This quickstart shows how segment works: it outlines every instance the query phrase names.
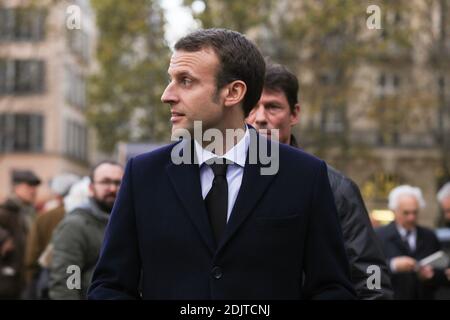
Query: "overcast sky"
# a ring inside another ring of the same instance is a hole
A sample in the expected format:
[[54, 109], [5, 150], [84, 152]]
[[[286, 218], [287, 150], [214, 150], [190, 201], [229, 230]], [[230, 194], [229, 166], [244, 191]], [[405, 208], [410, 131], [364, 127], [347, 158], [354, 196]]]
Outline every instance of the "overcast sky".
[[[180, 37], [197, 28], [197, 24], [191, 15], [189, 10], [181, 5], [182, 0], [161, 0], [162, 7], [166, 10], [166, 19], [168, 23], [166, 27], [166, 38], [171, 47]], [[197, 3], [197, 7], [201, 7], [200, 3]]]

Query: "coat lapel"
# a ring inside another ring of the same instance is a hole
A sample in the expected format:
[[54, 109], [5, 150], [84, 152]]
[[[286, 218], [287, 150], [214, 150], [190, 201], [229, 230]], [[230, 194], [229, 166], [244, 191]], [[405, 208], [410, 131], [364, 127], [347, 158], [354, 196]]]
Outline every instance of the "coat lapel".
[[[266, 151], [274, 146], [279, 147], [265, 138], [259, 135], [254, 131], [251, 135], [249, 151], [247, 155], [241, 186], [223, 237], [216, 250], [213, 234], [210, 226], [207, 212], [201, 195], [200, 176], [200, 172], [198, 163], [177, 165], [170, 163], [166, 168], [169, 177], [178, 197], [182, 203], [185, 210], [212, 254], [223, 248], [235, 234], [253, 210], [276, 175], [262, 175], [261, 170], [264, 166], [262, 165], [258, 154], [256, 163], [250, 163], [250, 150], [255, 150], [259, 151], [259, 144], [263, 143], [267, 145]], [[192, 143], [191, 151], [193, 158], [195, 155]], [[255, 130], [254, 127], [249, 130]]]
[[[201, 195], [200, 176], [199, 167], [197, 163], [176, 165], [171, 162], [166, 168], [169, 177], [177, 196], [180, 200], [186, 212], [200, 234], [200, 235], [212, 254], [214, 253], [215, 248], [212, 231], [210, 227], [205, 205]], [[192, 155], [194, 158], [195, 154], [191, 148]]]
[[395, 225], [395, 222], [391, 222], [390, 226], [391, 230], [391, 237], [390, 237], [393, 243], [397, 246], [401, 253], [406, 255], [410, 255], [412, 254], [405, 244], [402, 240], [400, 235]]
[[[238, 230], [253, 210], [268, 187], [275, 175], [261, 175], [261, 170], [262, 166], [258, 155], [256, 164], [249, 164], [251, 157], [249, 157], [251, 150], [257, 150], [259, 147], [258, 143], [266, 143], [268, 151], [272, 144], [265, 138], [259, 135], [254, 131], [251, 135], [249, 151], [248, 150], [241, 186], [228, 223], [223, 237], [218, 247], [218, 250], [222, 249]], [[255, 130], [254, 128], [250, 127], [250, 130]], [[252, 143], [257, 145], [252, 145]]]

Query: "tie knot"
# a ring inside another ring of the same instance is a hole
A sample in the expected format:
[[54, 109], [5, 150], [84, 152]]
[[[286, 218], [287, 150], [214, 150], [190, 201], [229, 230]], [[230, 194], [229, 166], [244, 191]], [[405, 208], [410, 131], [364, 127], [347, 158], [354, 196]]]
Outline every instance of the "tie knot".
[[213, 172], [215, 177], [220, 176], [226, 176], [227, 168], [228, 165], [224, 159], [214, 158], [209, 161], [207, 161], [207, 163], [211, 168]]

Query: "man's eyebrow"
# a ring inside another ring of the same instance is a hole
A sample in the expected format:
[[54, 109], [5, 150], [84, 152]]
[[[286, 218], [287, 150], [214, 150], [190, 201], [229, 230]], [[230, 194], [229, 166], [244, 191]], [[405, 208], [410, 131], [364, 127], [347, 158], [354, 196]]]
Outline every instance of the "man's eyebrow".
[[274, 100], [270, 100], [266, 102], [265, 105], [270, 105], [279, 106], [282, 104], [277, 101]]
[[[179, 71], [172, 74], [173, 77], [182, 77], [186, 76], [190, 77], [195, 78], [195, 76], [193, 74], [186, 70], [181, 70], [183, 71]], [[171, 77], [171, 76], [168, 72], [169, 77]]]

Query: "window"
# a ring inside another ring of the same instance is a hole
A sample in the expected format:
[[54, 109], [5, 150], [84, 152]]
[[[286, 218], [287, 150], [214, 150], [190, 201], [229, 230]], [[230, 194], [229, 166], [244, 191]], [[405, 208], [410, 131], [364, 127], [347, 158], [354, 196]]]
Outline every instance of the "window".
[[391, 96], [396, 94], [400, 88], [401, 84], [401, 79], [397, 74], [391, 73], [385, 73], [383, 72], [379, 74], [377, 86], [376, 91], [377, 96], [381, 98], [388, 96]]
[[0, 94], [29, 94], [40, 93], [44, 91], [45, 71], [44, 62], [39, 60], [0, 60]]
[[86, 108], [86, 83], [85, 79], [83, 75], [75, 71], [71, 68], [67, 66], [65, 69], [65, 82], [64, 86], [65, 94], [65, 98], [67, 103], [73, 106], [81, 108]]
[[14, 83], [14, 93], [26, 93], [41, 92], [43, 88], [43, 62], [35, 60], [16, 60], [14, 63], [14, 70], [15, 74]]
[[67, 29], [67, 44], [71, 52], [81, 59], [85, 62], [89, 62], [89, 39], [87, 34], [81, 29]]
[[42, 9], [2, 8], [0, 11], [0, 41], [42, 41], [45, 37], [45, 27], [46, 11]]
[[396, 174], [390, 174], [383, 171], [375, 171], [361, 186], [361, 192], [364, 198], [364, 199], [368, 199], [373, 202], [379, 202], [381, 207], [385, 206], [390, 192], [393, 188], [404, 183], [404, 178]]
[[345, 45], [345, 37], [343, 33], [337, 30], [334, 30], [329, 32], [321, 38], [319, 40], [324, 51], [325, 52], [335, 54], [339, 54], [343, 49]]
[[344, 118], [343, 109], [336, 106], [332, 106], [328, 104], [325, 104], [322, 109], [321, 120], [321, 124], [322, 132], [331, 133], [336, 133], [344, 131]]
[[5, 113], [0, 115], [0, 152], [41, 152], [43, 148], [43, 122], [44, 124], [43, 116], [38, 114], [23, 114]]
[[319, 83], [324, 86], [331, 86], [336, 85], [338, 84], [337, 77], [337, 72], [333, 71], [329, 71], [327, 72], [323, 72], [319, 74]]
[[0, 41], [11, 40], [13, 39], [14, 31], [14, 16], [14, 10], [10, 9], [6, 9], [2, 8], [4, 9], [0, 9]]
[[8, 75], [8, 65], [6, 61], [7, 60], [0, 60], [0, 94], [2, 94], [8, 92], [9, 85], [8, 84], [8, 79], [12, 78]]
[[404, 22], [401, 14], [397, 11], [393, 10], [390, 10], [386, 12], [386, 13], [383, 17], [383, 27], [381, 32], [381, 36], [384, 40], [385, 39], [391, 36], [392, 36], [396, 29], [397, 31], [401, 28], [404, 27]]
[[3, 94], [12, 92], [13, 85], [12, 85], [14, 81], [14, 76], [12, 73], [14, 65], [9, 61], [4, 60], [0, 60], [0, 94]]
[[444, 92], [445, 92], [446, 84], [446, 80], [444, 75], [440, 76], [439, 75], [437, 82], [439, 89], [443, 91]]
[[85, 126], [76, 122], [72, 120], [66, 120], [65, 153], [69, 156], [75, 159], [83, 161], [87, 161], [87, 130]]
[[398, 131], [394, 130], [386, 131], [382, 129], [380, 129], [377, 134], [377, 142], [379, 146], [398, 146], [400, 142], [400, 136]]

